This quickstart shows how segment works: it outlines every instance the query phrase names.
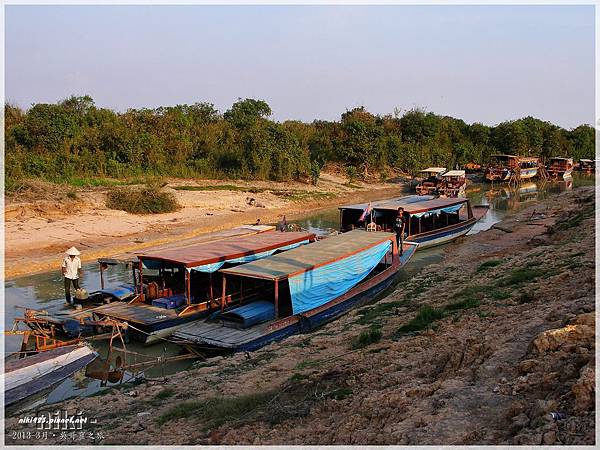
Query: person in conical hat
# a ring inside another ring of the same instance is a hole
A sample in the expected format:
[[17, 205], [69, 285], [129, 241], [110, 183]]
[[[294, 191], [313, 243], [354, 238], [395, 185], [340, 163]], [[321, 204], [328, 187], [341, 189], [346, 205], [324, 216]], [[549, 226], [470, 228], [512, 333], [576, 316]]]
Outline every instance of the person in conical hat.
[[62, 265], [62, 271], [64, 279], [65, 295], [67, 304], [71, 304], [71, 293], [70, 289], [72, 284], [75, 290], [79, 290], [79, 278], [82, 273], [81, 261], [79, 257], [80, 253], [75, 247], [70, 247], [65, 253]]

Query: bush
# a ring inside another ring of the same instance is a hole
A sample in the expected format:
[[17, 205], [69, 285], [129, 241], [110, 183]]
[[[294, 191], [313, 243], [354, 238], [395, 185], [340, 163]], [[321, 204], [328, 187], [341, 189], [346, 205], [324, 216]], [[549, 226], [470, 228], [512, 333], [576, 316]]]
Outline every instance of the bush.
[[488, 260], [479, 265], [476, 270], [478, 273], [497, 266], [501, 264], [503, 262], [500, 260]]
[[445, 315], [445, 311], [442, 309], [434, 308], [430, 306], [426, 305], [420, 308], [415, 318], [406, 324], [400, 327], [398, 331], [401, 333], [413, 332], [418, 331], [424, 329], [437, 320], [442, 319]]
[[162, 191], [160, 187], [157, 183], [150, 183], [141, 188], [115, 188], [108, 193], [106, 204], [108, 208], [122, 210], [134, 214], [150, 214], [165, 213], [177, 211], [180, 207], [172, 193]]
[[376, 326], [372, 326], [371, 328], [362, 332], [358, 337], [353, 340], [352, 347], [353, 349], [357, 349], [365, 347], [371, 344], [379, 342], [381, 340], [382, 334], [380, 328]]

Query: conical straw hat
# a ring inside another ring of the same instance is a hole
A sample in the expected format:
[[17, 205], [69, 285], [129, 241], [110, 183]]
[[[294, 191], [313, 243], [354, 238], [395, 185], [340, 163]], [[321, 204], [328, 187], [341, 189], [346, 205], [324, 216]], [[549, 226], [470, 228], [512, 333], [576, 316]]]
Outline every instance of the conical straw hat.
[[70, 248], [65, 252], [68, 255], [76, 256], [80, 255], [80, 253], [74, 246]]

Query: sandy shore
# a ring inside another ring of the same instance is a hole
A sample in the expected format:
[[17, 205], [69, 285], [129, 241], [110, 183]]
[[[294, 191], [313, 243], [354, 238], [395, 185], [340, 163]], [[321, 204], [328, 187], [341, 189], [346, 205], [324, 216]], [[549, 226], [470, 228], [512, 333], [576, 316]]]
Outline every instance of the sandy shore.
[[[595, 421], [594, 236], [594, 188], [580, 188], [531, 206], [490, 229], [447, 246], [443, 262], [429, 266], [377, 303], [350, 313], [312, 333], [292, 337], [249, 354], [198, 362], [195, 368], [164, 379], [107, 391], [101, 396], [73, 400], [41, 408], [36, 413], [63, 408], [96, 418], [95, 437], [77, 443], [178, 445], [191, 444], [249, 445], [253, 444], [456, 445], [482, 444], [571, 445], [594, 445]], [[425, 307], [437, 312], [437, 318], [412, 333], [402, 331]], [[6, 443], [34, 443], [35, 439], [22, 442], [11, 440], [12, 432], [28, 430], [14, 418], [6, 418]], [[351, 344], [371, 327], [380, 330], [381, 338], [361, 347]], [[68, 443], [55, 438], [35, 443]], [[551, 416], [556, 411], [565, 415], [558, 421]]]
[[[350, 202], [364, 201], [398, 195], [405, 186], [394, 183], [379, 183], [375, 184], [355, 183], [349, 185], [346, 180], [332, 174], [323, 174], [317, 186], [298, 183], [291, 183], [197, 180], [170, 182], [166, 188], [172, 190], [183, 209], [173, 213], [150, 215], [136, 215], [106, 208], [105, 203], [106, 191], [97, 189], [79, 192], [76, 199], [21, 201], [7, 199], [5, 210], [5, 275], [7, 279], [57, 268], [64, 250], [74, 245], [82, 251], [82, 260], [87, 261], [128, 251], [133, 251], [206, 233], [252, 223], [259, 219], [264, 223], [276, 223], [283, 213], [290, 219], [302, 217], [323, 208]], [[174, 187], [218, 186], [231, 185], [249, 190], [175, 190]], [[247, 201], [254, 198], [252, 205]]]

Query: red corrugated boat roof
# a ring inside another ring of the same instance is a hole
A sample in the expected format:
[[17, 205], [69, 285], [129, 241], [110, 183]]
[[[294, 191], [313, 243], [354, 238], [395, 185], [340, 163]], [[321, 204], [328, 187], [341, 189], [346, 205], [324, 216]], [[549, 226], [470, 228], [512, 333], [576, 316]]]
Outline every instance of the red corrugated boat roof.
[[141, 259], [158, 260], [188, 267], [193, 267], [217, 262], [271, 250], [288, 245], [307, 240], [314, 240], [314, 233], [302, 232], [280, 232], [272, 231], [249, 236], [229, 238], [214, 242], [208, 242], [150, 252], [137, 255]]

